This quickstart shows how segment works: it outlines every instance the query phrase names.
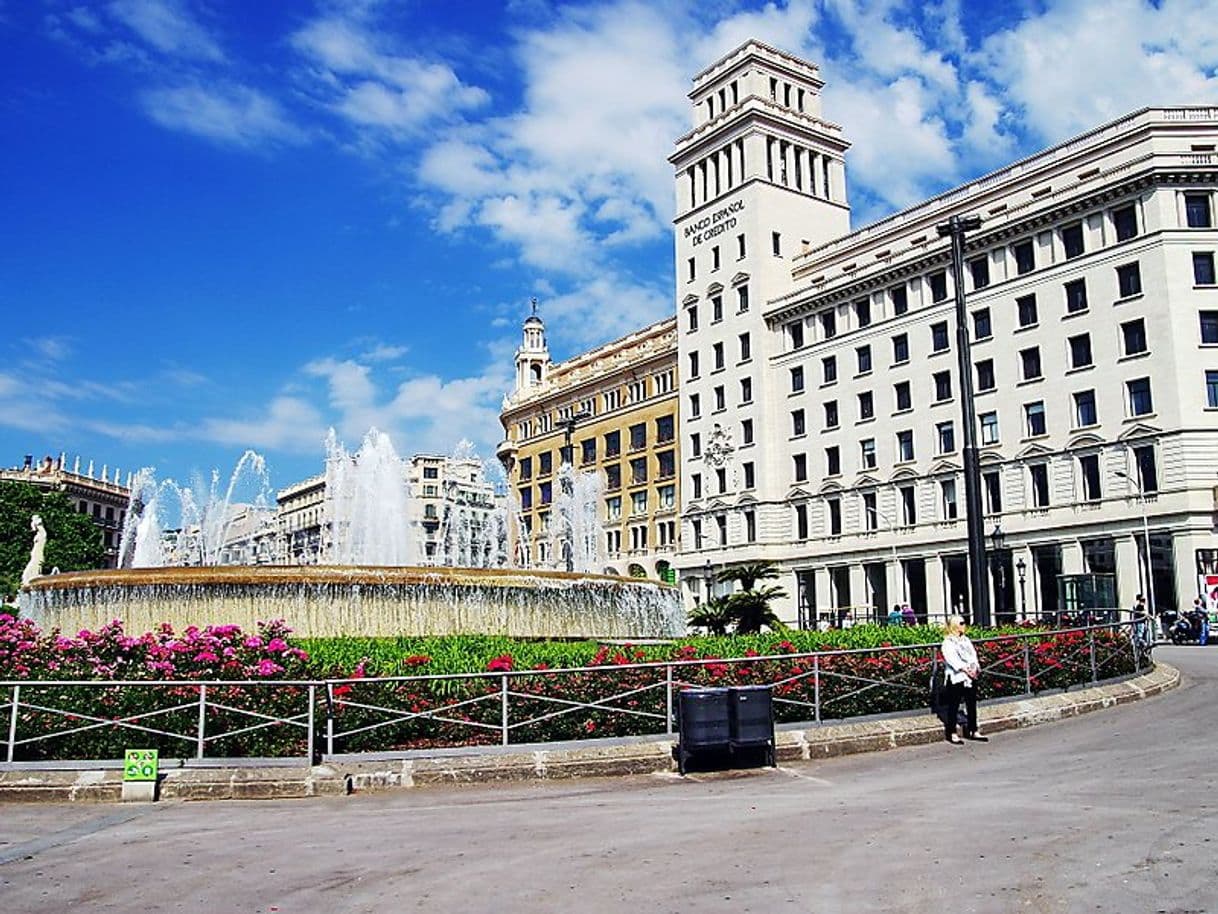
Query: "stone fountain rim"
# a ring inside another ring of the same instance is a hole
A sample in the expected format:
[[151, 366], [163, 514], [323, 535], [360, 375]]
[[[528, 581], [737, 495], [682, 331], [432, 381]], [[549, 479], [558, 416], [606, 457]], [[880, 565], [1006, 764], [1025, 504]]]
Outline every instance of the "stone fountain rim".
[[127, 587], [169, 585], [223, 585], [320, 584], [374, 585], [425, 584], [474, 587], [483, 586], [505, 587], [563, 585], [583, 583], [616, 586], [652, 586], [675, 591], [675, 587], [659, 580], [562, 571], [526, 569], [483, 569], [436, 566], [311, 565], [307, 566], [225, 566], [167, 567], [79, 571], [39, 576], [20, 589], [24, 591], [62, 590], [95, 587]]

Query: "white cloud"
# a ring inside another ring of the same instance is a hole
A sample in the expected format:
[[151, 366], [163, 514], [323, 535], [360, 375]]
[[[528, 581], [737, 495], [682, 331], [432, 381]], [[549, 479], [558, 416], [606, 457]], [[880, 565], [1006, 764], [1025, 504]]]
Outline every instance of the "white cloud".
[[60, 362], [72, 354], [73, 348], [71, 342], [67, 337], [56, 336], [28, 338], [22, 341], [23, 346], [33, 354], [48, 362]]
[[[224, 54], [218, 43], [201, 23], [196, 20], [178, 0], [113, 0], [108, 7], [110, 14], [154, 48], [165, 54], [202, 61], [222, 61]], [[81, 17], [79, 10], [74, 10], [73, 21], [88, 31], [96, 21], [96, 17]]]
[[148, 115], [157, 123], [168, 128], [194, 134], [220, 144], [248, 148], [262, 147], [268, 144], [293, 144], [305, 142], [305, 133], [293, 124], [275, 99], [259, 91], [242, 85], [224, 84], [204, 88], [200, 85], [150, 90], [144, 93], [141, 100]]
[[320, 453], [328, 427], [312, 403], [298, 397], [279, 396], [272, 400], [262, 415], [251, 418], [206, 418], [195, 427], [197, 437], [217, 443], [262, 449], [279, 450], [298, 453]]

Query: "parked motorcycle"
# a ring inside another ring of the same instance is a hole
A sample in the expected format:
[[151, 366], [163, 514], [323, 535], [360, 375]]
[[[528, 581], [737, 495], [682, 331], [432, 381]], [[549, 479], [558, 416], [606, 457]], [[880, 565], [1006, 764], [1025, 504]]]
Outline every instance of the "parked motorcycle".
[[1173, 611], [1165, 611], [1161, 617], [1163, 628], [1167, 638], [1175, 644], [1200, 643], [1205, 618], [1203, 613], [1198, 611], [1187, 611], [1180, 613]]

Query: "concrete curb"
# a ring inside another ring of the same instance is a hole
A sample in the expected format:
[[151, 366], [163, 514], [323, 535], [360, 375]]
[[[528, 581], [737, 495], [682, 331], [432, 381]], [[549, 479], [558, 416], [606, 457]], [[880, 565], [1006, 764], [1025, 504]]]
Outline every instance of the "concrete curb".
[[[370, 761], [342, 760], [315, 766], [200, 767], [167, 770], [159, 786], [160, 799], [197, 800], [222, 799], [278, 799], [344, 795], [353, 792], [501, 781], [548, 780], [675, 771], [670, 737], [632, 743], [503, 753], [400, 758]], [[1061, 720], [1158, 695], [1180, 686], [1181, 676], [1176, 668], [1160, 663], [1149, 673], [1127, 680], [1058, 694], [993, 703], [979, 708], [980, 727], [989, 734]], [[943, 724], [931, 714], [831, 725], [808, 729], [783, 729], [777, 733], [777, 756], [780, 761], [811, 760], [941, 741]], [[0, 802], [80, 801], [115, 802], [121, 799], [122, 772], [119, 768], [79, 769], [37, 768], [0, 771]]]

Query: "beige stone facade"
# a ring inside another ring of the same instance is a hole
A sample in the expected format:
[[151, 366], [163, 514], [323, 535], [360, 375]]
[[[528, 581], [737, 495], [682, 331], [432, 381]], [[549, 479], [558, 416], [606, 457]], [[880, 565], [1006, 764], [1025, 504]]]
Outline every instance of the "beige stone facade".
[[507, 473], [513, 506], [510, 533], [514, 564], [561, 569], [566, 564], [554, 514], [565, 447], [571, 447], [571, 464], [576, 474], [592, 473], [601, 482], [596, 515], [600, 528], [598, 552], [603, 565], [595, 571], [623, 576], [671, 578], [670, 567], [680, 544], [677, 513], [679, 502], [676, 336], [675, 320], [667, 319], [556, 365], [551, 363], [541, 320], [534, 314], [524, 324], [524, 341], [516, 356], [517, 385], [506, 399], [501, 417], [506, 436], [497, 453]]

